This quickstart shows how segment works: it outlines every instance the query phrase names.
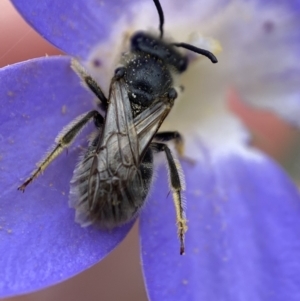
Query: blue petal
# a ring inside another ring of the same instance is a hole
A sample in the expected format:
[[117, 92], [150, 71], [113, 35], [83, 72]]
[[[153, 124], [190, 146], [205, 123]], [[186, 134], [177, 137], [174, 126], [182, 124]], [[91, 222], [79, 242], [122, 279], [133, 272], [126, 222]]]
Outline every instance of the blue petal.
[[[101, 231], [92, 227], [82, 228], [74, 222], [75, 213], [73, 209], [68, 208], [68, 199], [69, 183], [80, 151], [77, 143], [69, 149], [68, 154], [64, 153], [50, 165], [43, 175], [27, 187], [26, 192], [22, 193], [16, 189], [33, 169], [38, 161], [52, 144], [57, 133], [76, 116], [92, 108], [93, 95], [80, 86], [79, 79], [70, 68], [70, 59], [66, 57], [54, 57], [34, 60], [14, 65], [0, 70], [0, 165], [0, 297], [7, 296], [33, 291], [61, 281], [87, 268], [105, 256], [122, 240], [129, 230], [131, 225], [111, 231]], [[81, 142], [86, 140], [84, 133]]]
[[73, 0], [56, 1], [50, 0], [42, 1], [30, 0], [26, 1], [18, 0], [12, 0], [13, 4], [26, 20], [33, 27], [44, 37], [53, 44], [67, 53], [80, 58], [86, 58], [95, 45], [106, 39], [109, 35], [113, 27], [121, 17], [125, 16], [129, 9], [127, 8], [135, 1], [114, 0], [116, 1], [105, 1], [89, 0], [91, 1]]
[[140, 218], [141, 255], [148, 294], [152, 301], [159, 300], [234, 300], [295, 301], [300, 299], [300, 198], [297, 188], [274, 162], [260, 154], [249, 150], [245, 150], [221, 157], [213, 157], [207, 152], [204, 160], [195, 166], [184, 165], [187, 188], [186, 196], [187, 204], [188, 231], [186, 237], [186, 256], [179, 256], [179, 244], [176, 237], [175, 214], [171, 198], [167, 197], [168, 191], [165, 171], [160, 171], [160, 189], [155, 191]]

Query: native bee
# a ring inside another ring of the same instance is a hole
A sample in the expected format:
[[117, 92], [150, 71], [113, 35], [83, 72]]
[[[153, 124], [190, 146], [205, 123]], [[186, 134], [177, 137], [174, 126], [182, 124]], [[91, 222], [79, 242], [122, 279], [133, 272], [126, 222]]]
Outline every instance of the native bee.
[[24, 191], [27, 185], [42, 173], [46, 168], [64, 149], [70, 145], [89, 121], [93, 120], [97, 130], [84, 155], [80, 158], [71, 180], [70, 199], [70, 206], [76, 208], [76, 221], [85, 226], [95, 223], [105, 228], [110, 228], [121, 225], [133, 219], [138, 213], [144, 204], [151, 186], [153, 174], [153, 153], [164, 152], [166, 156], [169, 173], [169, 178], [175, 204], [178, 232], [180, 243], [180, 254], [184, 254], [184, 237], [187, 227], [182, 197], [183, 181], [179, 171], [180, 165], [174, 158], [170, 149], [165, 142], [173, 140], [178, 152], [182, 154], [183, 138], [178, 132], [157, 132], [172, 108], [178, 92], [174, 86], [174, 75], [183, 73], [188, 67], [188, 57], [180, 53], [176, 48], [181, 47], [208, 57], [214, 63], [218, 62], [215, 56], [210, 52], [185, 43], [168, 43], [163, 40], [163, 32], [164, 16], [159, 0], [154, 1], [160, 20], [159, 29], [159, 37], [155, 37], [146, 32], [135, 32], [130, 41], [130, 50], [122, 55], [121, 62], [122, 66], [117, 68], [111, 81], [108, 99], [98, 84], [76, 60], [72, 60], [71, 66], [90, 90], [96, 95], [105, 111], [104, 117], [95, 109], [79, 116], [64, 128], [55, 139], [55, 144], [51, 151], [44, 157], [30, 176], [18, 189]]

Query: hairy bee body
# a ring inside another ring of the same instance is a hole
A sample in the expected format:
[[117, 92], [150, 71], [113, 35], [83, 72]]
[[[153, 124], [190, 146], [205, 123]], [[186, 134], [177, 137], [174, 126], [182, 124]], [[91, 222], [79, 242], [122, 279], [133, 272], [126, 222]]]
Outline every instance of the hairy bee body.
[[[116, 70], [116, 77], [112, 83], [108, 100], [109, 104], [103, 127], [98, 133], [96, 138], [90, 144], [87, 152], [80, 161], [71, 180], [71, 191], [70, 206], [76, 208], [76, 219], [80, 224], [85, 226], [94, 223], [106, 228], [111, 228], [125, 223], [133, 219], [144, 204], [152, 183], [153, 167], [153, 150], [151, 143], [160, 125], [170, 110], [177, 95], [173, 85], [173, 74], [181, 72], [186, 69], [187, 61], [186, 57], [182, 55], [172, 46], [157, 38], [146, 33], [138, 32], [131, 39], [131, 51], [123, 56], [122, 61], [124, 65]], [[151, 124], [146, 124], [144, 129], [147, 133], [146, 145], [142, 146], [140, 138], [137, 133], [135, 118], [148, 110], [152, 116], [156, 114], [150, 110], [154, 109], [157, 103], [161, 110], [155, 122], [155, 131], [151, 130]], [[148, 49], [143, 49], [145, 43]], [[168, 53], [167, 59], [164, 54]]]
[[205, 56], [216, 64], [217, 60], [211, 52], [183, 43], [175, 43], [171, 44], [163, 40], [163, 28], [164, 16], [158, 0], [153, 0], [157, 9], [160, 20], [160, 37], [155, 37], [146, 32], [136, 32], [130, 39], [130, 50], [122, 55], [121, 66], [115, 70], [115, 74], [111, 81], [108, 99], [104, 94], [98, 84], [76, 60], [72, 60], [71, 66], [81, 79], [87, 88], [94, 92], [100, 102], [99, 106], [106, 111], [103, 117], [96, 109], [82, 114], [65, 127], [57, 137], [54, 146], [41, 161], [36, 169], [18, 189], [24, 191], [28, 184], [38, 177], [57, 156], [74, 141], [86, 124], [93, 120], [97, 130], [86, 152], [80, 159], [74, 171], [71, 184], [69, 205], [76, 209], [76, 221], [85, 226], [95, 223], [104, 228], [112, 228], [123, 224], [133, 219], [144, 204], [151, 187], [153, 175], [153, 155], [158, 152], [165, 152], [169, 174], [169, 180], [175, 206], [176, 220], [180, 242], [180, 254], [184, 254], [184, 235], [187, 228], [182, 196], [184, 184], [179, 162], [174, 158], [166, 142], [173, 141], [178, 152], [182, 156], [183, 142], [181, 135], [177, 131], [157, 133], [160, 127], [172, 108], [177, 95], [177, 90], [174, 83], [175, 76], [184, 72], [188, 66], [188, 58], [176, 49], [182, 47]]

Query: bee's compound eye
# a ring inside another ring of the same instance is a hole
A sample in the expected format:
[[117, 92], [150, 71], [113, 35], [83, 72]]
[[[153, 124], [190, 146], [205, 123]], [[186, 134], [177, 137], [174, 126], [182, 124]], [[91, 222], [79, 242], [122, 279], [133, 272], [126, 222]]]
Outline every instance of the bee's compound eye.
[[144, 48], [152, 47], [150, 46], [151, 42], [149, 40], [149, 38], [145, 33], [141, 32], [137, 32], [132, 36], [131, 41], [131, 51], [143, 51], [147, 50]]

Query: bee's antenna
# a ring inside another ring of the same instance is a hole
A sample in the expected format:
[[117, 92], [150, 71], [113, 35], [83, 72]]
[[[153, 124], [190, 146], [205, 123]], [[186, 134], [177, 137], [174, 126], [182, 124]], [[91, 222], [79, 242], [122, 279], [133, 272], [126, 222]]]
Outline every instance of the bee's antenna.
[[212, 62], [213, 63], [217, 63], [218, 61], [217, 59], [210, 51], [195, 47], [195, 46], [189, 44], [183, 43], [173, 43], [171, 44], [177, 47], [181, 47], [187, 49], [196, 53], [201, 54], [205, 56], [211, 60]]
[[155, 5], [158, 12], [160, 24], [159, 25], [160, 35], [160, 39], [162, 39], [163, 35], [163, 30], [164, 20], [164, 16], [162, 8], [160, 3], [159, 0], [153, 0]]

